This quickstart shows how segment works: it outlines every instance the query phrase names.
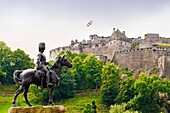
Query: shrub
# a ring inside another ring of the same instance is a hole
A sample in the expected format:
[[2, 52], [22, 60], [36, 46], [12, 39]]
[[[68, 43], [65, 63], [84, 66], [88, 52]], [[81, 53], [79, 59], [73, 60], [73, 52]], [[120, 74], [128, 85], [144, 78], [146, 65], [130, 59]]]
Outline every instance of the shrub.
[[116, 105], [118, 104], [112, 105], [111, 104], [110, 109], [109, 113], [138, 113], [138, 111], [128, 110], [125, 109], [126, 105], [126, 103], [122, 103], [121, 105]]

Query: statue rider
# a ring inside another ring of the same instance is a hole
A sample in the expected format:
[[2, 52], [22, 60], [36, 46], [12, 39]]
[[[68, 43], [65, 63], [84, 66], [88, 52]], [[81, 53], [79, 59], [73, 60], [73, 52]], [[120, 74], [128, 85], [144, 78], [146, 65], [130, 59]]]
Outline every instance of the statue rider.
[[48, 62], [46, 62], [46, 58], [44, 54], [43, 53], [45, 49], [45, 43], [44, 42], [40, 42], [39, 45], [39, 54], [37, 55], [38, 59], [37, 57], [37, 64], [36, 62], [37, 66], [37, 68], [36, 66], [37, 70], [41, 70], [45, 73], [46, 77], [46, 80], [47, 86], [52, 86], [53, 84], [49, 82], [50, 78], [49, 80], [49, 72], [46, 66], [47, 64], [48, 66]]

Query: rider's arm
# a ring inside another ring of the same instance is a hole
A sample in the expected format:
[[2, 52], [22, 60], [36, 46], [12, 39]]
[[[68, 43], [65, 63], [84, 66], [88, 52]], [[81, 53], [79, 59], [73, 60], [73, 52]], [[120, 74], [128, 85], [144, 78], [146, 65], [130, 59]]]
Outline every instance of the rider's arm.
[[49, 62], [46, 62], [45, 65], [49, 65]]

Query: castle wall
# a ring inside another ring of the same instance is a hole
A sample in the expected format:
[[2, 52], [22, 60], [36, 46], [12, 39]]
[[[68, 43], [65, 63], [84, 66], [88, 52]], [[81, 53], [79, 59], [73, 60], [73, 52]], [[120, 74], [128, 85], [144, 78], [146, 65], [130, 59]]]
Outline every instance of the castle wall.
[[143, 42], [140, 42], [139, 47], [139, 48], [143, 48], [152, 47], [152, 44], [157, 43], [166, 43], [166, 44], [170, 43], [170, 38], [147, 38], [141, 41]]
[[[112, 62], [120, 66], [124, 67], [128, 67], [129, 69], [138, 70], [143, 70], [145, 71], [150, 70], [154, 68], [162, 68], [162, 72], [161, 70], [162, 75], [165, 74], [169, 74], [170, 76], [170, 71], [168, 71], [170, 67], [170, 55], [164, 57], [165, 53], [166, 55], [167, 49], [166, 47], [159, 47], [153, 46], [157, 43], [170, 43], [170, 38], [165, 38], [159, 37], [159, 34], [155, 34], [151, 33], [146, 34], [144, 40], [140, 37], [136, 38], [128, 38], [125, 36], [125, 32], [120, 32], [117, 28], [116, 32], [114, 27], [111, 37], [105, 37], [94, 35], [90, 35], [91, 40], [87, 40], [87, 43], [84, 39], [82, 42], [78, 42], [77, 40], [73, 41], [71, 41], [71, 45], [54, 49], [50, 51], [50, 60], [53, 60], [61, 51], [65, 51], [69, 50], [74, 53], [78, 53], [83, 52], [87, 54], [95, 54], [99, 59], [101, 58]], [[133, 43], [137, 49], [131, 49]], [[139, 48], [138, 46], [139, 43]]]
[[84, 47], [83, 52], [87, 54], [91, 54], [92, 53], [96, 55], [100, 55], [107, 54], [108, 46], [99, 46], [101, 47], [89, 48], [85, 48]]
[[169, 72], [170, 66], [170, 53], [168, 52], [166, 53], [165, 54], [165, 55], [159, 58], [158, 61], [158, 67], [160, 71], [159, 76], [163, 78], [165, 77], [169, 79], [170, 79], [170, 70]]
[[110, 39], [109, 35], [108, 37], [106, 37], [95, 35], [90, 35], [91, 41], [91, 43], [95, 43], [93, 44], [98, 43], [104, 43], [105, 41], [105, 43], [109, 41]]
[[116, 52], [114, 57], [112, 61], [114, 63], [122, 67], [126, 67], [130, 69], [137, 70], [144, 70], [146, 71], [151, 69], [159, 67], [158, 66], [158, 58], [166, 53], [166, 49], [162, 48], [157, 48], [159, 49], [155, 50], [155, 52], [153, 48], [141, 48], [139, 49], [128, 50], [117, 52]]

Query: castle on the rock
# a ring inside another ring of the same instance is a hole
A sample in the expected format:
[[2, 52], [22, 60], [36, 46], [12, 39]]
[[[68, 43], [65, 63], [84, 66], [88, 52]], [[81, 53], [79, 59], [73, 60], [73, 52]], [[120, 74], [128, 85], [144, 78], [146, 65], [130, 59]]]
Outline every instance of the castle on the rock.
[[96, 57], [105, 61], [109, 61], [118, 65], [122, 67], [126, 67], [133, 70], [138, 70], [149, 71], [153, 69], [158, 69], [159, 71], [159, 75], [163, 77], [165, 76], [169, 78], [170, 78], [170, 70], [169, 72], [170, 66], [170, 38], [160, 37], [159, 34], [153, 33], [149, 33], [144, 35], [144, 38], [139, 37], [137, 38], [130, 38], [126, 37], [125, 31], [122, 32], [118, 29], [113, 28], [113, 32], [112, 35], [107, 37], [95, 35], [90, 35], [90, 40], [84, 40], [80, 42], [77, 40], [73, 41], [72, 39], [70, 46], [60, 47], [56, 48], [50, 51], [50, 57], [49, 55], [50, 60], [54, 60], [57, 55], [62, 51], [70, 50], [70, 51], [74, 53], [78, 53], [83, 52], [88, 54], [92, 53], [96, 55]]

